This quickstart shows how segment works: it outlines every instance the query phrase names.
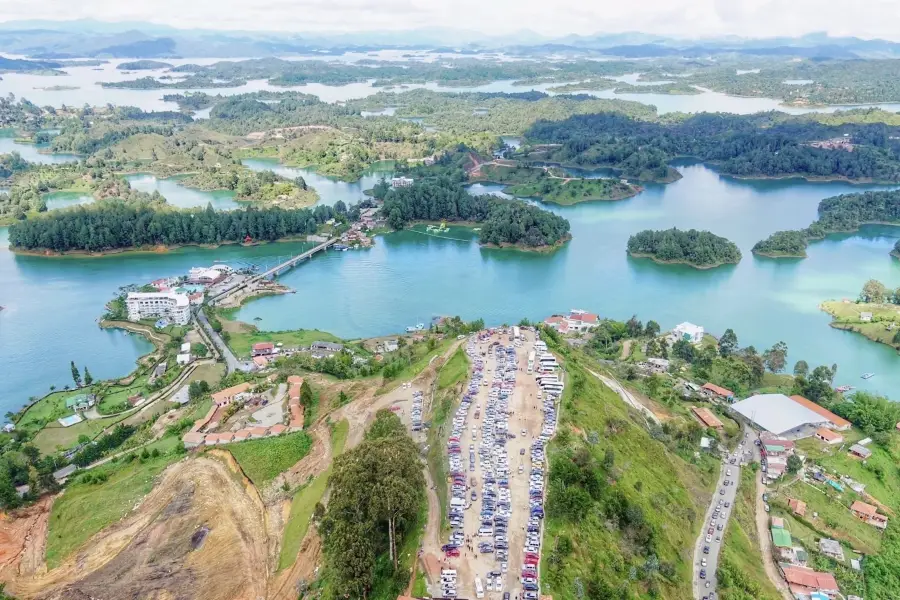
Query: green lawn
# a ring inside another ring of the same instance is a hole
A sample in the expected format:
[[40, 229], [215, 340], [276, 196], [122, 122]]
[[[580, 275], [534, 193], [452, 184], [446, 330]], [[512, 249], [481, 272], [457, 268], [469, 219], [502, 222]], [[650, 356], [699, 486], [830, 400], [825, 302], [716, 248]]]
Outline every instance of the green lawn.
[[428, 350], [427, 343], [423, 343], [415, 344], [414, 347], [417, 354], [415, 359], [401, 370], [396, 376], [384, 382], [381, 387], [377, 390], [376, 394], [383, 394], [393, 390], [401, 384], [414, 378], [426, 368], [434, 357], [439, 356], [446, 352], [455, 340], [453, 339], [445, 339], [437, 344], [433, 350]]
[[[285, 526], [281, 551], [279, 556], [278, 571], [290, 567], [296, 559], [302, 542], [307, 532], [315, 506], [322, 498], [327, 488], [331, 467], [311, 481], [297, 492], [292, 499], [290, 515]], [[349, 433], [349, 421], [342, 420], [335, 425], [332, 432], [331, 441], [333, 457], [341, 455]]]
[[[826, 301], [821, 304], [822, 309], [832, 315], [833, 319], [831, 325], [836, 328], [857, 332], [874, 341], [897, 347], [893, 340], [900, 325], [900, 307], [892, 304], [856, 303], [846, 303], [839, 301]], [[870, 322], [860, 321], [860, 312], [871, 312], [874, 319]]]
[[85, 420], [80, 423], [65, 428], [59, 425], [45, 427], [37, 433], [33, 440], [33, 444], [44, 454], [51, 454], [56, 452], [58, 447], [66, 449], [75, 445], [81, 435], [86, 435], [90, 438], [94, 438], [104, 429], [122, 420], [122, 416], [92, 420]]
[[127, 463], [111, 463], [91, 471], [92, 474], [109, 473], [109, 479], [103, 484], [88, 484], [77, 481], [70, 484], [64, 493], [53, 504], [49, 520], [46, 550], [46, 561], [49, 568], [53, 569], [97, 533], [126, 516], [142, 497], [151, 491], [156, 477], [171, 463], [178, 459], [180, 455], [166, 454], [156, 458], [148, 459], [142, 463], [137, 460]]
[[[653, 439], [641, 420], [632, 417], [622, 399], [587, 371], [600, 368], [578, 350], [562, 349], [568, 356], [563, 361], [567, 382], [563, 397], [560, 429], [549, 450], [551, 470], [541, 569], [543, 594], [552, 595], [555, 600], [574, 600], [578, 598], [576, 580], [607, 590], [608, 596], [598, 592], [595, 597], [654, 597], [669, 600], [680, 600], [691, 597], [692, 562], [691, 551], [700, 528], [709, 493], [696, 468], [668, 450], [664, 444]], [[600, 481], [597, 500], [577, 484], [554, 491], [575, 463], [572, 456], [588, 456], [594, 464], [606, 464], [609, 458], [614, 458], [612, 467], [595, 468], [593, 478]], [[584, 517], [572, 518], [562, 499], [575, 497], [577, 491], [588, 495], [590, 503]], [[638, 534], [651, 537], [659, 569], [646, 574], [647, 554], [635, 538]], [[614, 510], [623, 510], [632, 517], [618, 525], [608, 515]], [[553, 501], [554, 494], [559, 494], [561, 506], [556, 508]]]
[[765, 574], [755, 522], [755, 475], [748, 467], [742, 470], [738, 492], [733, 509], [733, 516], [726, 531], [721, 557], [720, 574], [720, 587], [723, 599], [733, 596], [740, 598], [740, 593], [744, 593], [756, 600], [778, 600], [781, 595]]
[[790, 486], [779, 490], [773, 502], [786, 512], [788, 498], [794, 498], [806, 502], [807, 506], [806, 516], [798, 519], [824, 535], [845, 542], [855, 549], [868, 554], [875, 554], [880, 548], [882, 535], [879, 530], [857, 519], [849, 510], [850, 504], [859, 497], [848, 488], [842, 495], [828, 486], [813, 486], [800, 481]]
[[261, 486], [272, 480], [278, 475], [292, 466], [308, 454], [312, 443], [310, 436], [304, 432], [297, 432], [275, 437], [256, 439], [228, 445], [228, 449], [240, 465], [244, 472], [256, 486]]
[[36, 431], [45, 425], [65, 416], [73, 414], [71, 410], [65, 409], [65, 401], [69, 398], [84, 393], [84, 390], [66, 390], [54, 392], [43, 398], [29, 408], [16, 423], [17, 429], [27, 431]]
[[240, 357], [250, 356], [253, 344], [264, 342], [281, 343], [287, 348], [300, 347], [307, 347], [314, 342], [318, 341], [331, 342], [341, 342], [341, 339], [329, 333], [316, 330], [306, 330], [300, 329], [298, 330], [275, 332], [257, 331], [242, 333], [234, 332], [230, 333], [229, 345], [234, 353]]
[[438, 379], [438, 389], [445, 389], [456, 384], [463, 379], [467, 375], [469, 366], [469, 360], [463, 347], [460, 347], [442, 367]]

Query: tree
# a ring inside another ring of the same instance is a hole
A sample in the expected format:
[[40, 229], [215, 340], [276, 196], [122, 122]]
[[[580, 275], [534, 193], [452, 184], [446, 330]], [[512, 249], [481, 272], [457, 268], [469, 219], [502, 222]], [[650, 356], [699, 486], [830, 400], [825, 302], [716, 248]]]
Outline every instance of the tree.
[[188, 388], [189, 398], [192, 401], [196, 400], [202, 397], [210, 391], [210, 387], [207, 381], [204, 380], [192, 381]]
[[885, 285], [879, 281], [874, 279], [869, 279], [864, 285], [860, 293], [859, 299], [861, 302], [874, 303], [880, 303], [884, 302], [887, 292]]
[[85, 365], [84, 370], [84, 383], [86, 386], [90, 386], [93, 382], [93, 378], [89, 371], [87, 367]]
[[725, 330], [719, 341], [719, 352], [721, 356], [726, 357], [734, 354], [738, 348], [738, 339], [734, 331], [730, 328]]
[[636, 315], [632, 315], [632, 317], [626, 322], [626, 326], [628, 333], [629, 337], [639, 337], [643, 332], [643, 325], [641, 321], [637, 319]]
[[338, 398], [338, 402], [339, 406], [342, 406], [350, 402], [350, 397], [346, 394], [344, 390], [340, 390]]
[[365, 439], [394, 438], [403, 436], [407, 433], [406, 428], [398, 416], [393, 412], [387, 409], [382, 409], [376, 412], [375, 420], [365, 435]]
[[72, 377], [76, 387], [81, 387], [81, 376], [78, 369], [73, 361], [71, 361], [71, 369]]
[[766, 367], [771, 371], [776, 373], [782, 371], [785, 367], [788, 350], [787, 344], [783, 341], [779, 341], [771, 348], [765, 352], [763, 356]]
[[304, 408], [308, 407], [312, 405], [314, 400], [314, 396], [311, 387], [305, 379], [301, 385], [300, 394], [300, 403]]
[[806, 377], [809, 371], [809, 367], [807, 362], [803, 360], [798, 360], [795, 364], [793, 370], [794, 376], [799, 376]]
[[679, 339], [673, 344], [672, 351], [672, 355], [685, 361], [685, 362], [692, 363], [696, 356], [696, 348], [690, 343], [683, 339]]
[[788, 458], [786, 467], [788, 472], [793, 475], [797, 473], [801, 469], [803, 464], [801, 459], [795, 454], [791, 454]]
[[656, 338], [659, 334], [661, 329], [659, 324], [653, 320], [649, 320], [646, 324], [644, 334], [649, 337]]

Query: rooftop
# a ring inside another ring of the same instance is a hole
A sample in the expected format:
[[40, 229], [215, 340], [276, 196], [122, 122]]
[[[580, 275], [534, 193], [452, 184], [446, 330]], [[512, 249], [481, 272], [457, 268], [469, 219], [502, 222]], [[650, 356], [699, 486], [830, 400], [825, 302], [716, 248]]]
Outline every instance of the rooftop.
[[863, 514], [869, 516], [874, 516], [877, 512], [877, 507], [867, 503], [860, 501], [856, 501], [850, 507], [851, 511]]
[[852, 424], [848, 421], [806, 398], [799, 395], [792, 395], [790, 399], [803, 406], [824, 417], [835, 426], [841, 428], [849, 427]]
[[833, 575], [829, 573], [821, 573], [808, 568], [792, 566], [783, 568], [785, 579], [789, 584], [797, 584], [808, 588], [826, 590], [839, 590], [838, 585]]
[[251, 388], [250, 384], [245, 382], [222, 390], [211, 395], [214, 402], [219, 402], [228, 400], [238, 394], [246, 392]]
[[793, 544], [791, 534], [785, 529], [773, 526], [770, 530], [774, 546], [780, 548], [792, 548]]
[[822, 438], [826, 441], [837, 441], [843, 439], [841, 435], [832, 431], [832, 430], [825, 428], [821, 428], [816, 431], [816, 435], [820, 436]]
[[752, 421], [764, 429], [776, 434], [780, 434], [808, 424], [820, 425], [829, 422], [827, 418], [803, 405], [784, 395], [777, 394], [760, 394], [735, 403], [732, 407], [735, 411]]
[[160, 299], [164, 298], [174, 300], [176, 307], [189, 307], [189, 299], [187, 295], [170, 292], [132, 292], [127, 295], [127, 300]]
[[865, 447], [858, 444], [851, 445], [850, 451], [861, 456], [866, 458], [872, 455], [872, 451]]
[[708, 427], [719, 428], [723, 427], [723, 423], [706, 407], [692, 407], [692, 410], [699, 419]]
[[733, 397], [734, 393], [730, 390], [716, 385], [711, 383], [706, 383], [701, 388], [712, 392], [720, 396], [727, 397]]

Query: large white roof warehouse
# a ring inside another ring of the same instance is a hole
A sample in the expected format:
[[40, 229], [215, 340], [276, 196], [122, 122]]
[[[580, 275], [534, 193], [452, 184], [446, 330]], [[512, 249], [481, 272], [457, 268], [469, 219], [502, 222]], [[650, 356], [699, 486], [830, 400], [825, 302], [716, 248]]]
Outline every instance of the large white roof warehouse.
[[826, 425], [830, 423], [829, 419], [782, 394], [759, 394], [733, 404], [731, 408], [765, 430], [778, 435], [809, 425]]

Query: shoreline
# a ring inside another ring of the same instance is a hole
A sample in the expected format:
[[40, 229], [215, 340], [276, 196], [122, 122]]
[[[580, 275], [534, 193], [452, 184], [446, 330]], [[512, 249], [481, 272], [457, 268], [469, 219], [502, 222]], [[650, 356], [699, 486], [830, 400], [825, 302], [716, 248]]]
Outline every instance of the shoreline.
[[772, 259], [803, 259], [808, 258], [808, 254], [805, 253], [801, 255], [796, 254], [780, 253], [769, 253], [762, 251], [751, 250], [751, 253], [756, 256]]
[[574, 206], [585, 203], [598, 202], [616, 202], [625, 200], [638, 196], [645, 188], [638, 186], [633, 186], [632, 193], [620, 197], [600, 198], [590, 197], [568, 203], [564, 203], [546, 199], [541, 196], [519, 196], [509, 191], [512, 188], [520, 184], [516, 184], [508, 185], [497, 182], [487, 182], [507, 186], [501, 192], [512, 196], [529, 199], [536, 200], [544, 204], [552, 204], [556, 206]]
[[700, 270], [709, 270], [728, 265], [737, 265], [739, 261], [737, 262], [720, 262], [710, 265], [697, 265], [684, 260], [664, 260], [656, 258], [654, 255], [642, 253], [634, 253], [627, 251], [626, 252], [630, 257], [640, 259], [648, 259], [658, 264], [665, 265], [683, 265]]
[[[853, 333], [861, 336], [874, 343], [891, 348], [900, 354], [900, 348], [895, 343], [870, 336], [862, 327], [869, 325], [876, 325], [880, 321], [858, 322], [849, 322], [841, 320], [841, 318], [831, 306], [832, 304], [841, 302], [834, 300], [826, 300], [819, 303], [817, 308], [821, 311], [826, 313], [832, 318], [828, 325], [832, 328]], [[864, 302], [861, 306], [866, 306]]]
[[46, 249], [24, 249], [9, 247], [10, 252], [24, 256], [33, 256], [45, 258], [63, 258], [68, 257], [91, 258], [99, 258], [129, 254], [164, 254], [186, 248], [197, 248], [211, 250], [226, 246], [240, 245], [246, 247], [250, 247], [278, 243], [311, 243], [306, 240], [295, 237], [283, 238], [271, 241], [261, 241], [248, 244], [237, 242], [225, 241], [217, 245], [197, 244], [190, 244], [166, 246], [162, 245], [150, 247], [142, 247], [138, 248], [132, 247], [112, 249], [98, 252], [91, 252], [83, 250], [76, 250], [60, 252], [51, 251]]

